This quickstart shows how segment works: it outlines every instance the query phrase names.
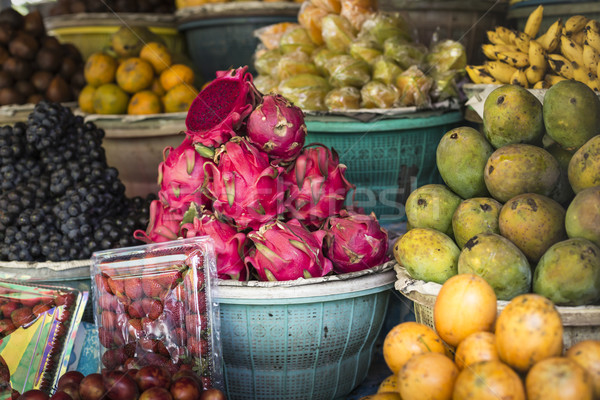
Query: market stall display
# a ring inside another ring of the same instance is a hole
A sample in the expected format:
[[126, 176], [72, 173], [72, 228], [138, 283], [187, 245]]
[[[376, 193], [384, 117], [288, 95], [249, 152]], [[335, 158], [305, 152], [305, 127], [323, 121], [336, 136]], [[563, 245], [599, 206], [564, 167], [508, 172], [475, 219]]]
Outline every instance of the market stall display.
[[33, 11], [24, 16], [11, 8], [5, 8], [0, 13], [0, 106], [30, 104], [35, 104], [42, 100], [46, 100], [54, 102], [69, 102], [75, 100], [85, 83], [83, 78], [83, 59], [78, 49], [71, 44], [61, 43], [53, 37], [47, 34], [43, 19], [39, 11]]
[[415, 106], [419, 108], [430, 108], [432, 104], [458, 97], [456, 82], [461, 77], [466, 61], [464, 47], [459, 43], [447, 39], [432, 43], [430, 48], [412, 41], [408, 23], [399, 13], [385, 12], [375, 12], [375, 5], [370, 3], [362, 8], [342, 2], [334, 12], [324, 5], [320, 6], [305, 2], [298, 15], [298, 23], [282, 23], [259, 29], [256, 33], [262, 44], [256, 51], [254, 65], [258, 73], [255, 84], [264, 94], [273, 91], [284, 95], [304, 110], [311, 111], [370, 109], [380, 109]]
[[[573, 343], [563, 343], [563, 330], [564, 314], [548, 299], [540, 295], [528, 293], [517, 296], [498, 309], [493, 287], [478, 275], [465, 273], [453, 276], [442, 285], [432, 304], [434, 318], [426, 322], [403, 322], [391, 329], [386, 336], [383, 345], [385, 361], [392, 373], [380, 383], [376, 393], [363, 399], [396, 399], [417, 400], [429, 395], [439, 399], [494, 399], [507, 396], [516, 399], [593, 399], [598, 393], [597, 382], [600, 341], [573, 336]], [[400, 277], [404, 268], [396, 266]]]
[[133, 42], [129, 40], [133, 28], [124, 27], [111, 36], [111, 49], [117, 55], [113, 56], [107, 52], [93, 53], [86, 59], [84, 73], [86, 84], [78, 98], [79, 106], [83, 112], [94, 114], [118, 114], [141, 115], [187, 111], [198, 91], [194, 86], [196, 79], [193, 69], [186, 65], [173, 62], [173, 56], [167, 46], [158, 41], [144, 41], [138, 35], [153, 36], [147, 28], [137, 28], [133, 33]]
[[466, 69], [471, 80], [477, 84], [512, 84], [539, 89], [547, 88], [560, 81], [573, 79], [584, 83], [596, 91], [600, 90], [598, 78], [598, 62], [600, 58], [600, 23], [583, 15], [574, 15], [565, 20], [559, 18], [543, 33], [539, 32], [545, 8], [540, 4], [528, 17], [522, 31], [514, 31], [500, 25], [487, 33], [489, 44], [482, 45], [482, 51], [489, 60], [483, 65], [468, 65]]

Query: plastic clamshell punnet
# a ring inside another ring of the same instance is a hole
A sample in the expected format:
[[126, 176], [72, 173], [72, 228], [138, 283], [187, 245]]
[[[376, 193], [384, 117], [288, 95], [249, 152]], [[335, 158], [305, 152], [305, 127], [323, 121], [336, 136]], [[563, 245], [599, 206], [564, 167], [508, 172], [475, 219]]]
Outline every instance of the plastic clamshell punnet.
[[87, 291], [81, 291], [68, 287], [44, 285], [24, 285], [0, 279], [0, 313], [2, 317], [0, 324], [0, 355], [5, 361], [10, 371], [12, 388], [22, 393], [32, 389], [37, 389], [50, 393], [56, 386], [61, 375], [66, 372], [72, 351], [73, 345], [89, 294]]
[[119, 367], [140, 368], [146, 365], [163, 365], [173, 374], [185, 365], [190, 367], [202, 377], [204, 389], [211, 387], [222, 388], [222, 358], [219, 332], [220, 326], [218, 303], [213, 302], [217, 285], [216, 260], [213, 241], [206, 236], [96, 252], [92, 255], [91, 273], [94, 302], [94, 316], [99, 335], [101, 368], [114, 369]]

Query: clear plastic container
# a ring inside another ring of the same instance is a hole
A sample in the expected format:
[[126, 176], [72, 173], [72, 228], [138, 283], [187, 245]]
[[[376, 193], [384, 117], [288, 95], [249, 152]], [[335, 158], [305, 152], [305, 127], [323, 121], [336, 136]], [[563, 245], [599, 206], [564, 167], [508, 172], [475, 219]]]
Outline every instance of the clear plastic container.
[[204, 389], [211, 387], [222, 388], [222, 359], [219, 332], [219, 315], [218, 304], [214, 302], [217, 278], [214, 246], [211, 238], [207, 236], [97, 252], [93, 254], [91, 271], [94, 300], [94, 315], [100, 342], [100, 358], [105, 369], [138, 368], [148, 365], [163, 365], [173, 374], [182, 368], [191, 368], [202, 377]]
[[11, 373], [11, 387], [21, 393], [33, 389], [49, 392], [56, 386], [59, 378], [67, 369], [75, 338], [88, 298], [89, 292], [60, 286], [35, 285], [25, 285], [7, 281], [0, 281], [0, 355], [5, 361]]

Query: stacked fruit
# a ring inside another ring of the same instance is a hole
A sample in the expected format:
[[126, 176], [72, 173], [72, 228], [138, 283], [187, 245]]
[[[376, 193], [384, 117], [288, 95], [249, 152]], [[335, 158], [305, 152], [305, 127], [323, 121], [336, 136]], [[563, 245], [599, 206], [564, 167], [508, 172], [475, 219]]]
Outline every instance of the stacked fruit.
[[263, 95], [256, 90], [246, 66], [237, 70], [219, 71], [216, 79], [204, 88], [192, 104], [186, 118], [187, 136], [179, 147], [166, 149], [164, 162], [159, 165], [160, 200], [152, 203], [148, 230], [136, 232], [137, 237], [150, 243], [206, 235], [214, 238], [218, 270], [220, 278], [244, 280], [256, 275], [260, 280], [293, 280], [298, 278], [321, 277], [333, 271], [338, 273], [353, 272], [379, 265], [387, 260], [387, 233], [380, 226], [374, 214], [366, 215], [343, 208], [346, 196], [352, 186], [344, 177], [346, 166], [340, 163], [336, 152], [322, 145], [304, 147], [306, 127], [302, 110], [279, 95]]
[[83, 69], [83, 62], [80, 52], [71, 44], [60, 44], [56, 38], [47, 35], [43, 19], [39, 11], [33, 11], [24, 16], [11, 8], [5, 8], [0, 13], [0, 105], [21, 104], [29, 103], [35, 104], [44, 99], [55, 102], [66, 102], [75, 100], [84, 84]]
[[[160, 41], [141, 42], [140, 38], [147, 37], [156, 39], [147, 28], [136, 28], [124, 27], [112, 36], [111, 47], [116, 57], [106, 52], [93, 53], [86, 61], [84, 71], [86, 84], [78, 99], [81, 110], [88, 113], [103, 114], [129, 114], [138, 115], [179, 112], [186, 112], [199, 91], [194, 87], [195, 77], [194, 70], [185, 64], [173, 63], [173, 56], [167, 47]], [[125, 38], [133, 36], [133, 45]]]
[[473, 273], [484, 277], [494, 288], [499, 299], [506, 300], [530, 291], [546, 296], [559, 305], [599, 304], [600, 300], [600, 187], [597, 180], [600, 175], [600, 137], [597, 130], [600, 125], [600, 101], [594, 91], [581, 82], [570, 80], [557, 83], [545, 92], [543, 104], [525, 88], [513, 85], [504, 85], [492, 91], [485, 101], [483, 117], [483, 134], [470, 127], [460, 127], [445, 134], [438, 146], [436, 156], [438, 169], [446, 185], [436, 184], [423, 186], [412, 192], [406, 203], [406, 213], [410, 229], [394, 244], [394, 256], [414, 278], [442, 283], [457, 273]]
[[432, 327], [414, 322], [405, 322], [396, 326], [386, 335], [383, 345], [384, 359], [392, 374], [381, 383], [376, 394], [364, 397], [360, 400], [419, 400], [423, 399], [452, 400], [540, 399], [549, 400], [591, 400], [600, 397], [600, 340], [580, 341], [568, 349], [563, 348], [563, 329], [560, 315], [551, 301], [537, 294], [525, 294], [515, 297], [497, 316], [497, 303], [494, 289], [481, 277], [471, 274], [458, 274], [444, 283], [435, 302]]
[[151, 365], [163, 367], [173, 375], [185, 365], [200, 374], [204, 390], [213, 385], [214, 359], [214, 342], [211, 336], [210, 322], [212, 317], [209, 306], [211, 285], [203, 255], [198, 255], [199, 251], [189, 251], [190, 255], [180, 262], [165, 263], [160, 261], [167, 255], [176, 256], [188, 250], [180, 245], [171, 251], [165, 247], [156, 252], [149, 250], [140, 256], [130, 253], [124, 254], [122, 258], [127, 260], [128, 267], [120, 268], [111, 260], [120, 260], [119, 256], [111, 252], [105, 254], [99, 253], [94, 257], [94, 294], [97, 299], [96, 310], [99, 340], [102, 347], [101, 358], [103, 366], [109, 370], [122, 366], [126, 369], [139, 368]]
[[0, 187], [0, 260], [19, 261], [58, 261], [90, 258], [92, 251], [133, 245], [135, 241], [131, 236], [134, 230], [147, 224], [148, 205], [155, 197], [127, 199], [124, 194], [125, 189], [118, 177], [118, 171], [108, 166], [102, 145], [104, 132], [92, 123], [85, 123], [82, 117], [73, 115], [71, 110], [58, 104], [42, 101], [36, 105], [27, 122], [0, 128], [0, 173], [3, 178]]
[[263, 43], [256, 52], [254, 65], [259, 74], [256, 78], [256, 86], [264, 93], [275, 92], [284, 96], [304, 110], [348, 110], [364, 108], [376, 109], [411, 106], [426, 107], [435, 102], [458, 97], [455, 80], [461, 78], [466, 62], [465, 50], [461, 44], [450, 40], [433, 43], [430, 49], [412, 41], [408, 24], [400, 14], [395, 12], [375, 12], [376, 5], [373, 1], [337, 0], [313, 0], [304, 2], [298, 16], [299, 23], [282, 23], [263, 28], [256, 32]]
[[90, 0], [58, 0], [49, 10], [49, 15], [54, 16], [78, 13], [128, 13], [132, 12], [137, 13], [153, 13], [166, 14], [173, 13], [174, 9], [174, 0], [106, 0], [102, 1]]
[[103, 399], [128, 400], [225, 400], [225, 396], [220, 390], [213, 388], [203, 390], [199, 376], [188, 369], [182, 369], [174, 373], [169, 372], [166, 368], [155, 366], [147, 366], [139, 369], [116, 370], [106, 370], [101, 373], [93, 373], [86, 376], [77, 371], [69, 371], [60, 377], [55, 393], [51, 396], [45, 391], [35, 389], [25, 392], [20, 396], [14, 395], [13, 399], [20, 400], [99, 400]]
[[501, 26], [487, 32], [490, 43], [481, 46], [485, 56], [490, 59], [484, 66], [469, 65], [466, 69], [469, 76], [474, 83], [491, 84], [511, 84], [538, 89], [548, 88], [559, 81], [573, 79], [586, 84], [595, 91], [600, 90], [599, 70], [600, 52], [600, 23], [581, 15], [574, 15], [563, 22], [560, 18], [552, 24], [545, 33], [538, 36], [538, 32], [543, 16], [543, 6], [539, 5], [529, 16], [523, 32], [513, 31]]
[[[231, 0], [175, 0], [175, 5], [178, 10], [181, 9], [200, 6], [207, 4], [214, 3], [223, 3], [233, 1]], [[260, 0], [258, 1], [273, 2], [280, 2], [278, 1], [287, 2], [295, 2], [300, 3], [305, 0]]]

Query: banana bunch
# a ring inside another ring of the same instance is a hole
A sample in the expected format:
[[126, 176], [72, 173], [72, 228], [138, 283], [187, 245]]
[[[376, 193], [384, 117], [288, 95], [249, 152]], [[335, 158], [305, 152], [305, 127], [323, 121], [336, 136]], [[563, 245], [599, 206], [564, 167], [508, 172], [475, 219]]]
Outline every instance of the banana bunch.
[[539, 5], [528, 17], [523, 32], [514, 31], [501, 26], [486, 32], [489, 43], [482, 45], [482, 51], [489, 60], [483, 65], [467, 65], [466, 70], [473, 83], [490, 84], [514, 84], [529, 88], [541, 89], [550, 87], [555, 83], [568, 78], [583, 82], [596, 91], [600, 91], [600, 23], [581, 15], [573, 15], [563, 22], [560, 18], [552, 24], [545, 33], [540, 34], [539, 31], [543, 15], [543, 6]]

